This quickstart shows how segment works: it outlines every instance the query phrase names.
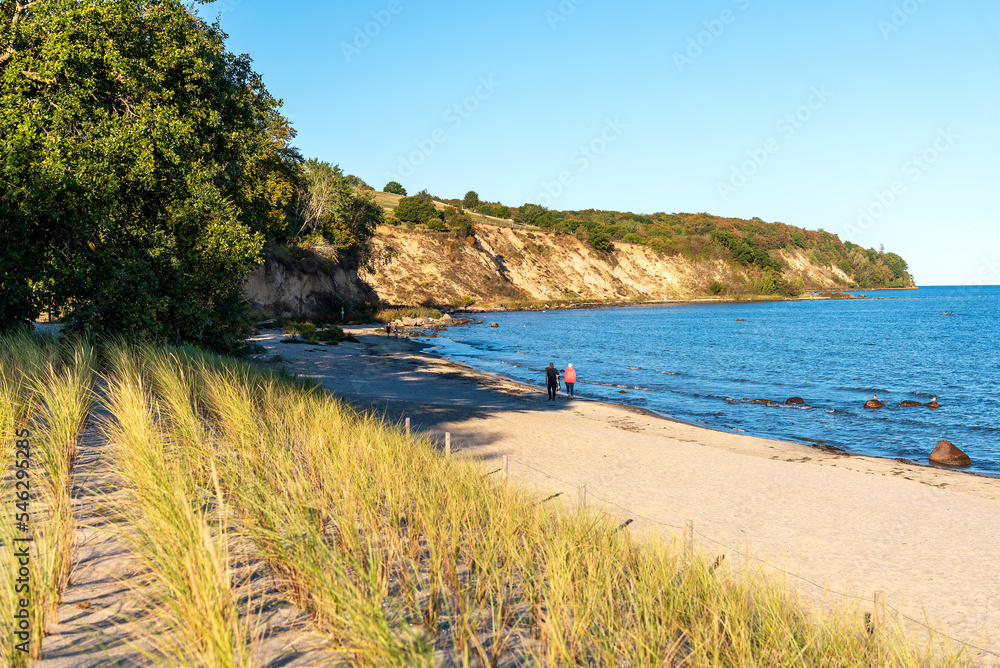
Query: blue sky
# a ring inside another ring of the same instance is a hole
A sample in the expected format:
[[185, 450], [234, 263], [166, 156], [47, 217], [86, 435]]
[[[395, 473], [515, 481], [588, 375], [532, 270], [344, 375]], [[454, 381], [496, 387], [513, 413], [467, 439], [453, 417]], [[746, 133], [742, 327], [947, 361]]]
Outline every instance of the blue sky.
[[305, 156], [331, 161], [380, 189], [390, 180], [399, 180], [411, 193], [425, 188], [439, 197], [461, 197], [471, 188], [484, 199], [514, 206], [533, 201], [556, 209], [609, 209], [638, 212], [702, 212], [826, 229], [858, 244], [899, 252], [920, 284], [1000, 283], [1000, 186], [1000, 4], [992, 0], [840, 0], [821, 4], [780, 0], [719, 0], [665, 3], [597, 0], [429, 2], [425, 0], [368, 0], [353, 2], [222, 0], [199, 9], [208, 18], [219, 16], [233, 52], [248, 53], [298, 131], [297, 144]]

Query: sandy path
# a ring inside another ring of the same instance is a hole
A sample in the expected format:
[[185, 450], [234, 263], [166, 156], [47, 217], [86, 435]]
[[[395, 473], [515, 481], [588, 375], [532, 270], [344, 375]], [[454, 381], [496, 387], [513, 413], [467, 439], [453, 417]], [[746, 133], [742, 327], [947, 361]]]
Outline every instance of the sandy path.
[[[281, 335], [269, 332], [258, 339], [272, 354], [281, 353], [290, 372], [315, 378], [333, 392], [363, 408], [372, 408], [395, 420], [409, 415], [414, 425], [440, 437], [447, 430], [463, 456], [480, 458], [493, 468], [504, 454], [510, 458], [510, 477], [547, 492], [560, 492], [575, 500], [578, 485], [586, 484], [591, 501], [609, 504], [638, 531], [670, 531], [693, 519], [697, 544], [709, 552], [725, 551], [731, 564], [746, 551], [819, 586], [790, 577], [788, 582], [814, 600], [822, 596], [824, 588], [870, 601], [875, 590], [885, 590], [888, 603], [916, 620], [928, 619], [941, 631], [955, 638], [982, 645], [995, 654], [981, 653], [980, 664], [1000, 664], [1000, 479], [820, 450], [802, 445], [712, 431], [658, 418], [621, 406], [585, 401], [547, 403], [544, 390], [481, 374], [420, 352], [410, 341], [363, 334], [360, 343], [330, 347], [278, 343]], [[829, 601], [845, 600], [838, 594], [827, 594]]]

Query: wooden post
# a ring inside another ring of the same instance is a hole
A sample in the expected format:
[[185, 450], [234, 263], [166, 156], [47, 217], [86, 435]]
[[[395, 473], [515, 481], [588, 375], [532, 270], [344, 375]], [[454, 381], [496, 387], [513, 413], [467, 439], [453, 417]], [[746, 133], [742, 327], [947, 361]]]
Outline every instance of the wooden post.
[[685, 521], [683, 537], [685, 548], [689, 553], [693, 552], [694, 544], [694, 537], [693, 520], [690, 519]]
[[587, 487], [586, 484], [581, 484], [578, 489], [578, 508], [582, 511], [586, 506]]
[[502, 461], [502, 479], [506, 481], [508, 478], [508, 456], [503, 454]]
[[410, 418], [406, 416], [405, 421], [405, 432], [408, 436], [410, 433]]
[[884, 626], [885, 622], [885, 592], [882, 590], [877, 590], [874, 594], [874, 599], [872, 619], [872, 625], [874, 630], [877, 630]]
[[451, 437], [450, 432], [445, 432], [445, 457], [450, 459], [451, 453]]

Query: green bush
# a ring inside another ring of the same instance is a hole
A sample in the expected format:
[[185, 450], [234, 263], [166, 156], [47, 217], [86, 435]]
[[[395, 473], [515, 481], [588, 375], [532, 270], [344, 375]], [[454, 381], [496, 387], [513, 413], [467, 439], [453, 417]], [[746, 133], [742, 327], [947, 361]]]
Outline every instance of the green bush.
[[412, 197], [404, 197], [400, 200], [395, 212], [395, 216], [401, 221], [418, 223], [427, 222], [428, 220], [440, 218], [440, 214], [435, 207], [432, 199], [428, 192], [425, 190]]
[[389, 181], [384, 187], [383, 191], [387, 193], [395, 194], [399, 195], [406, 196], [407, 193], [404, 187], [399, 183], [395, 181]]

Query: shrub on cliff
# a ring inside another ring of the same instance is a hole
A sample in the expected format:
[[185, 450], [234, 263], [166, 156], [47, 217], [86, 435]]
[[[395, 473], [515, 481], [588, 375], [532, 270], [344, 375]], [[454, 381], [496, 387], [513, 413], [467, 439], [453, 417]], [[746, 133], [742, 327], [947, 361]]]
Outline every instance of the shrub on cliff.
[[292, 218], [298, 227], [295, 238], [313, 241], [322, 241], [332, 246], [339, 256], [353, 260], [360, 266], [370, 266], [374, 254], [372, 241], [377, 225], [385, 223], [384, 210], [378, 205], [372, 192], [355, 187], [351, 175], [344, 175], [340, 167], [315, 159], [309, 159], [302, 167], [301, 184], [292, 205]]
[[425, 189], [416, 195], [409, 197], [404, 197], [399, 201], [394, 215], [401, 221], [419, 223], [426, 222], [432, 219], [439, 219], [440, 215], [436, 208], [430, 195]]

